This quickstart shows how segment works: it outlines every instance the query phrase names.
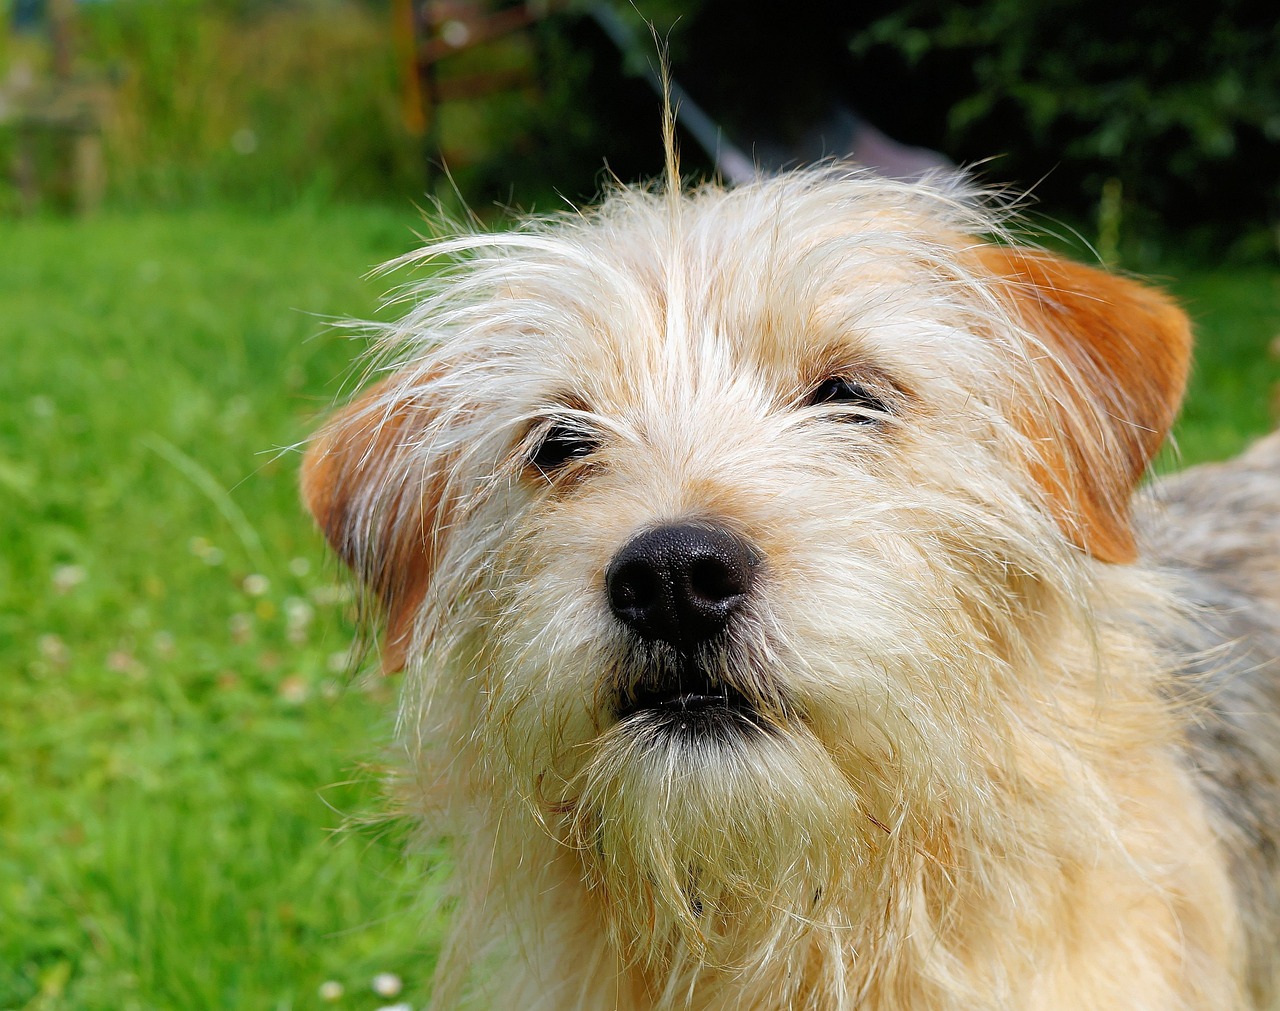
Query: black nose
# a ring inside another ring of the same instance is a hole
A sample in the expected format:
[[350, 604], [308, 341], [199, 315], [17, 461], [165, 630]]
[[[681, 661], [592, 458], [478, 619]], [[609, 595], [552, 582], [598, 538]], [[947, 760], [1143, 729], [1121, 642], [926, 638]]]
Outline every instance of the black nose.
[[725, 628], [732, 614], [741, 607], [752, 585], [758, 559], [750, 546], [735, 534], [717, 526], [686, 524], [660, 527], [637, 535], [618, 552], [606, 572], [607, 593], [613, 613], [644, 639], [663, 641], [685, 651], [715, 636]]

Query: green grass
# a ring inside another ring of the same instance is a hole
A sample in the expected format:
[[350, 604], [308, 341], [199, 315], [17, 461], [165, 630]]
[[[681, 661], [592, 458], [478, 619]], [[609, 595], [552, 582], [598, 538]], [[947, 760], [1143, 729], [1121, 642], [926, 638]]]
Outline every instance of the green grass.
[[1280, 271], [1259, 267], [1233, 267], [1216, 270], [1187, 268], [1168, 274], [1167, 285], [1189, 312], [1197, 329], [1196, 359], [1191, 386], [1174, 436], [1183, 464], [1226, 458], [1240, 451], [1250, 438], [1274, 428], [1280, 408]]
[[[391, 684], [345, 675], [352, 616], [341, 578], [297, 502], [295, 445], [334, 398], [357, 347], [327, 334], [321, 316], [372, 314], [381, 286], [359, 279], [366, 269], [412, 245], [413, 213], [407, 208], [302, 210], [266, 217], [215, 211], [0, 224], [0, 883], [0, 1009], [303, 1008], [322, 1006], [316, 988], [330, 978], [347, 986], [340, 1008], [371, 1009], [385, 1003], [367, 985], [378, 970], [399, 973], [411, 1003], [424, 1000], [439, 930], [416, 899], [434, 868], [429, 855], [405, 857], [395, 828], [358, 826], [335, 834], [347, 816], [377, 813], [379, 747], [390, 736]], [[1185, 461], [1228, 455], [1270, 424], [1266, 400], [1280, 370], [1265, 348], [1280, 328], [1280, 291], [1274, 271], [1171, 270], [1171, 285], [1200, 320], [1202, 357], [1179, 440]]]
[[334, 397], [356, 347], [329, 334], [319, 314], [370, 314], [381, 286], [360, 279], [367, 268], [413, 245], [408, 207], [284, 214], [269, 219], [217, 212], [0, 225], [0, 787], [0, 1008], [303, 1008], [319, 1005], [317, 985], [330, 978], [346, 984], [345, 1008], [377, 1007], [367, 981], [379, 970], [400, 973], [410, 1000], [424, 997], [436, 942], [413, 903], [428, 860], [404, 857], [395, 834], [374, 828], [332, 833], [346, 818], [378, 811], [376, 775], [365, 770], [389, 735], [391, 685], [348, 676], [349, 604], [342, 580], [297, 503], [296, 454], [277, 451], [302, 439]]

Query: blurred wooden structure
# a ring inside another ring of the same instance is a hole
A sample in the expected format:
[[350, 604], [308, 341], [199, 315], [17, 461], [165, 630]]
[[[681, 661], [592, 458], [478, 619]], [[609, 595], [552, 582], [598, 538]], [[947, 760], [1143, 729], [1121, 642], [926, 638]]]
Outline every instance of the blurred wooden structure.
[[570, 0], [530, 0], [507, 4], [483, 0], [393, 0], [397, 47], [401, 55], [404, 117], [410, 132], [425, 138], [428, 164], [443, 157], [444, 140], [441, 128], [441, 109], [446, 103], [480, 98], [497, 92], [538, 87], [542, 69], [535, 42], [535, 56], [529, 66], [480, 70], [442, 75], [440, 65], [451, 57], [476, 50], [518, 33], [529, 32], [542, 20], [568, 7]]
[[0, 128], [14, 132], [12, 175], [22, 211], [33, 212], [50, 186], [68, 191], [74, 208], [82, 214], [94, 212], [101, 203], [106, 187], [106, 172], [103, 154], [103, 128], [111, 94], [107, 82], [84, 79], [75, 74], [73, 47], [73, 0], [49, 0], [47, 7], [48, 26], [49, 70], [40, 71], [38, 58], [16, 58], [6, 79], [0, 81]]
[[[35, 211], [49, 182], [69, 190], [76, 210], [83, 214], [92, 213], [101, 203], [106, 187], [106, 173], [103, 152], [103, 111], [107, 98], [106, 86], [80, 82], [55, 80], [34, 82], [32, 86], [0, 89], [0, 127], [11, 128], [15, 134], [12, 174], [22, 208], [26, 212]], [[40, 169], [46, 157], [53, 161], [53, 178]], [[46, 146], [52, 148], [52, 155], [45, 151]]]

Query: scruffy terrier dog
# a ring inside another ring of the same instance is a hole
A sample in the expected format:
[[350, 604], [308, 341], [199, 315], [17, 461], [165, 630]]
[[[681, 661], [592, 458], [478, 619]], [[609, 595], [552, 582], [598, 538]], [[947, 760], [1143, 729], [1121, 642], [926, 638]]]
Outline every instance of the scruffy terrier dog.
[[1130, 500], [1177, 410], [1189, 365], [1188, 322], [1167, 296], [1131, 281], [1000, 240], [1002, 211], [958, 184], [897, 184], [838, 168], [790, 174], [731, 189], [618, 191], [595, 211], [440, 243], [417, 256], [448, 261], [384, 338], [384, 378], [322, 429], [304, 461], [304, 497], [329, 540], [385, 609], [384, 664], [407, 672], [400, 730], [408, 765], [403, 789], [426, 831], [453, 841], [457, 906], [436, 978], [436, 1003], [534, 1011], [950, 1009], [1238, 1009], [1276, 1006], [1280, 907], [1280, 437], [1235, 462], [1166, 481]]

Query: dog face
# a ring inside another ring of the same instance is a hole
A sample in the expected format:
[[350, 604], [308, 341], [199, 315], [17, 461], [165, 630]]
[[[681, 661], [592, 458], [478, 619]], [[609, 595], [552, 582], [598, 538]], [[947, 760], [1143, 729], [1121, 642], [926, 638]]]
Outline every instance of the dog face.
[[1041, 253], [987, 243], [993, 218], [965, 194], [830, 172], [788, 176], [728, 192], [712, 189], [682, 197], [623, 192], [594, 214], [503, 235], [447, 242], [432, 252], [458, 256], [388, 337], [389, 374], [324, 428], [305, 460], [303, 493], [329, 541], [385, 606], [384, 663], [410, 672], [404, 723], [413, 752], [427, 755], [456, 803], [496, 811], [556, 844], [626, 960], [669, 966], [682, 959], [752, 972], [820, 927], [836, 933], [884, 916], [905, 864], [1009, 833], [996, 786], [1019, 761], [1011, 752], [1059, 688], [1058, 652], [1098, 570], [1133, 560], [1127, 496], [1169, 426], [1185, 380], [1189, 337], [1182, 314], [1151, 290]]

